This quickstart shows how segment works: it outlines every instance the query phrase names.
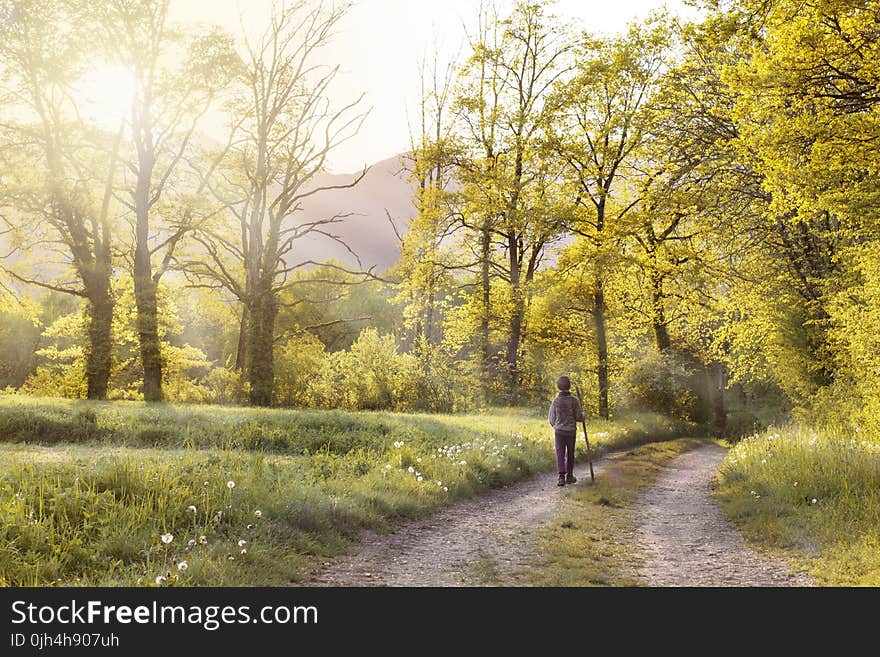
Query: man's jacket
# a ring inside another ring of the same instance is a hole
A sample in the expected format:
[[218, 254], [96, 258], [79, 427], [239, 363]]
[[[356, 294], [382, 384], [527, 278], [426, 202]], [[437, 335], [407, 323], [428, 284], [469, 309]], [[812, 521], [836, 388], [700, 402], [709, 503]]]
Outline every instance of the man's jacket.
[[550, 406], [548, 419], [550, 424], [555, 430], [573, 432], [577, 432], [577, 423], [584, 420], [584, 414], [579, 400], [569, 392], [565, 391], [560, 391], [556, 398], [555, 397]]

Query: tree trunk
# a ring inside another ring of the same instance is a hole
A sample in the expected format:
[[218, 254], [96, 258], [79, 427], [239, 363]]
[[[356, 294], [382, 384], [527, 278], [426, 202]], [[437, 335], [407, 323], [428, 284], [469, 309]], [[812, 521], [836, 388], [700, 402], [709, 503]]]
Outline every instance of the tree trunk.
[[508, 262], [510, 274], [510, 286], [513, 305], [513, 311], [510, 319], [508, 340], [505, 358], [510, 380], [510, 390], [512, 395], [518, 386], [518, 362], [524, 307], [522, 295], [521, 276], [518, 245], [515, 236], [511, 235], [508, 239]]
[[145, 246], [139, 244], [136, 250], [134, 273], [135, 298], [137, 311], [137, 324], [143, 373], [143, 391], [145, 402], [160, 402], [164, 400], [162, 385], [162, 375], [163, 367], [158, 326], [158, 312], [157, 287], [152, 277], [148, 254]]
[[608, 354], [606, 320], [606, 309], [603, 282], [598, 275], [595, 282], [593, 316], [595, 326], [596, 346], [598, 361], [597, 373], [599, 398], [599, 417], [607, 420], [610, 416], [609, 411]]
[[521, 284], [517, 281], [512, 287], [513, 309], [509, 329], [509, 335], [506, 354], [506, 362], [510, 379], [510, 392], [511, 396], [510, 403], [515, 403], [515, 397], [520, 385], [519, 357], [522, 340], [525, 309], [525, 300]]
[[250, 386], [249, 398], [251, 405], [265, 407], [272, 405], [274, 382], [274, 325], [278, 311], [277, 301], [272, 293], [265, 291], [255, 298], [249, 313], [250, 323], [247, 335], [247, 373]]
[[665, 314], [664, 296], [662, 277], [655, 269], [650, 272], [651, 300], [652, 307], [651, 312], [652, 324], [655, 336], [656, 345], [660, 353], [664, 354], [669, 352], [671, 348], [671, 342], [668, 330]]
[[715, 387], [715, 397], [713, 407], [713, 423], [718, 437], [723, 438], [727, 436], [727, 416], [725, 398], [726, 379], [724, 365], [721, 363], [716, 363], [715, 370], [716, 368], [717, 383]]
[[93, 400], [103, 400], [107, 397], [111, 367], [112, 349], [112, 324], [114, 304], [108, 280], [103, 288], [92, 293], [88, 300], [89, 323], [88, 328], [88, 343], [86, 355], [86, 368], [87, 398]]
[[242, 316], [240, 321], [239, 332], [234, 369], [237, 372], [243, 372], [246, 368], [247, 339], [248, 329], [248, 313], [247, 306], [242, 304]]
[[488, 223], [481, 229], [481, 290], [482, 298], [479, 333], [480, 345], [480, 369], [485, 381], [488, 380], [490, 365], [490, 293], [491, 289], [490, 272], [491, 242], [491, 235]]
[[152, 119], [148, 106], [133, 122], [132, 128], [137, 137], [137, 179], [134, 194], [134, 201], [136, 220], [133, 276], [141, 359], [143, 370], [143, 399], [148, 402], [160, 402], [164, 400], [162, 385], [162, 373], [163, 367], [158, 327], [158, 307], [157, 294], [158, 280], [153, 277], [150, 247], [150, 218], [152, 187], [152, 178], [156, 160], [152, 138]]

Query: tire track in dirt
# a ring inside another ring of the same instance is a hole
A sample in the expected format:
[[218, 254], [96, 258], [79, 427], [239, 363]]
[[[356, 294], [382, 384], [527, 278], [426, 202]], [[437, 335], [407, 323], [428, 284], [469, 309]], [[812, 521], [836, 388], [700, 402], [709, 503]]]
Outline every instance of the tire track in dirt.
[[655, 484], [637, 499], [634, 509], [637, 526], [635, 536], [637, 543], [646, 555], [640, 574], [649, 586], [698, 587], [757, 587], [812, 586], [811, 578], [804, 572], [791, 572], [783, 561], [760, 554], [745, 544], [739, 532], [726, 518], [711, 494], [715, 473], [726, 452], [722, 447], [712, 444], [684, 454], [670, 463]]

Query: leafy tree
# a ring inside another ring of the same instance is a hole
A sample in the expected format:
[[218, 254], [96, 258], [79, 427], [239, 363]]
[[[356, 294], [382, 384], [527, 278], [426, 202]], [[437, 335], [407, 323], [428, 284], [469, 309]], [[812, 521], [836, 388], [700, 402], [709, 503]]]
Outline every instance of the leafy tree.
[[[95, 26], [104, 36], [110, 56], [117, 58], [132, 72], [135, 82], [135, 93], [127, 126], [130, 132], [131, 152], [125, 155], [127, 174], [123, 202], [133, 214], [132, 270], [138, 311], [138, 332], [143, 372], [143, 394], [147, 401], [162, 401], [163, 364], [159, 337], [158, 290], [160, 280], [173, 262], [176, 247], [185, 234], [194, 228], [193, 201], [186, 197], [185, 182], [181, 180], [181, 164], [191, 148], [199, 122], [237, 65], [229, 36], [217, 32], [195, 37], [184, 33], [168, 24], [169, 0], [150, 0], [134, 3], [124, 0], [109, 0], [89, 10]], [[198, 182], [190, 179], [191, 191], [198, 195]]]
[[[112, 323], [114, 301], [111, 291], [113, 233], [110, 200], [116, 172], [115, 157], [119, 144], [85, 125], [72, 90], [90, 56], [87, 24], [65, 4], [38, 0], [5, 0], [0, 6], [0, 59], [4, 120], [0, 127], [0, 164], [3, 168], [0, 201], [0, 217], [14, 232], [9, 236], [17, 250], [25, 255], [13, 267], [3, 267], [15, 280], [87, 300], [86, 341], [84, 371], [86, 396], [91, 399], [106, 398], [111, 369]], [[101, 142], [112, 156], [102, 163], [95, 155], [93, 145]], [[27, 257], [39, 261], [39, 272], [27, 273], [30, 269]]]
[[456, 228], [453, 218], [455, 193], [451, 190], [454, 184], [453, 152], [456, 148], [452, 132], [453, 127], [451, 107], [455, 67], [450, 63], [442, 72], [436, 52], [430, 70], [423, 60], [420, 65], [420, 92], [418, 108], [418, 133], [411, 136], [411, 151], [408, 162], [410, 175], [415, 187], [414, 202], [415, 216], [410, 222], [404, 235], [399, 234], [393, 220], [389, 217], [400, 242], [401, 258], [389, 275], [400, 277], [398, 300], [406, 305], [403, 310], [408, 342], [426, 370], [430, 365], [429, 355], [442, 338], [441, 300], [451, 281], [452, 274], [459, 266], [460, 256], [447, 245]]
[[564, 175], [569, 182], [571, 202], [567, 214], [570, 218], [571, 229], [586, 245], [582, 266], [591, 271], [589, 287], [598, 361], [597, 372], [599, 416], [609, 418], [609, 356], [606, 320], [607, 308], [605, 271], [619, 254], [619, 241], [622, 235], [621, 223], [639, 201], [634, 195], [634, 178], [640, 174], [637, 165], [647, 131], [644, 119], [645, 108], [660, 79], [668, 46], [667, 25], [658, 19], [645, 25], [633, 24], [625, 35], [604, 39], [583, 35], [574, 54], [577, 65], [576, 75], [562, 87], [558, 95], [559, 114], [550, 143], [564, 163]]
[[357, 111], [360, 99], [338, 109], [332, 107], [328, 91], [339, 69], [321, 64], [320, 55], [345, 12], [345, 6], [326, 8], [320, 3], [303, 0], [275, 8], [269, 27], [255, 43], [247, 43], [232, 109], [234, 133], [230, 138], [232, 147], [220, 167], [218, 179], [208, 184], [235, 223], [235, 231], [215, 226], [202, 227], [197, 237], [207, 256], [186, 262], [190, 275], [233, 294], [243, 305], [240, 346], [252, 405], [269, 405], [273, 398], [275, 325], [279, 310], [279, 295], [294, 284], [289, 279], [292, 274], [318, 264], [296, 250], [304, 237], [318, 237], [339, 240], [332, 232], [333, 225], [349, 216], [344, 212], [311, 221], [295, 221], [304, 199], [319, 193], [355, 185], [365, 174], [354, 177], [349, 184], [324, 186], [315, 184], [315, 177], [323, 170], [329, 153], [356, 133], [366, 115]]
[[473, 235], [474, 255], [473, 266], [477, 271], [480, 305], [479, 350], [482, 374], [486, 377], [489, 367], [492, 282], [495, 278], [507, 286], [511, 304], [503, 360], [508, 382], [508, 401], [520, 385], [520, 361], [522, 353], [529, 288], [545, 254], [545, 247], [560, 235], [560, 225], [547, 204], [555, 176], [552, 160], [540, 156], [540, 144], [555, 114], [552, 90], [568, 69], [566, 58], [569, 48], [554, 21], [539, 3], [519, 2], [506, 19], [490, 13], [481, 14], [479, 29], [471, 44], [472, 54], [462, 69], [456, 94], [458, 151], [455, 161], [461, 192], [457, 215], [460, 225]]
[[[771, 3], [745, 2], [731, 11], [761, 35], [753, 40], [749, 56], [726, 71], [729, 84], [738, 92], [735, 109], [740, 131], [740, 146], [752, 166], [763, 176], [762, 187], [770, 196], [778, 250], [787, 267], [786, 283], [797, 293], [803, 357], [811, 364], [795, 397], [801, 404], [843, 394], [850, 386], [848, 348], [839, 342], [841, 336], [862, 333], [865, 323], [852, 320], [871, 306], [865, 302], [871, 298], [870, 265], [877, 239], [878, 159], [876, 136], [878, 129], [878, 70], [876, 64], [880, 43], [877, 28], [880, 6], [877, 2], [839, 2], [834, 0], [800, 3], [781, 0]], [[847, 309], [847, 297], [854, 306]]]

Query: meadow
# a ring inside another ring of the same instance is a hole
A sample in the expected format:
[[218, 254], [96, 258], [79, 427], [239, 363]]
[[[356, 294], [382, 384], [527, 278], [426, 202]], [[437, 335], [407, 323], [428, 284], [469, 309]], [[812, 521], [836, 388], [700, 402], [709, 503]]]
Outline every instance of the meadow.
[[[0, 404], [0, 584], [17, 586], [126, 585], [237, 586], [294, 584], [303, 573], [356, 540], [363, 529], [390, 531], [400, 522], [464, 498], [553, 467], [552, 435], [542, 414], [511, 408], [457, 415], [426, 415], [383, 412], [308, 411], [207, 406], [149, 405], [138, 402], [90, 402], [3, 395]], [[649, 413], [607, 422], [590, 422], [591, 440], [595, 454], [679, 435], [694, 428]]]
[[732, 447], [719, 471], [716, 495], [728, 514], [751, 542], [787, 558], [795, 566], [811, 572], [817, 584], [833, 586], [880, 586], [880, 442], [855, 430], [845, 430], [834, 426], [814, 429], [791, 426], [784, 428], [774, 428], [747, 438]]

